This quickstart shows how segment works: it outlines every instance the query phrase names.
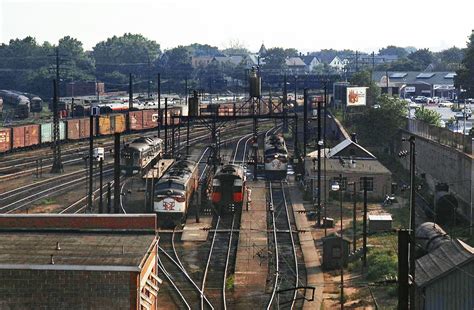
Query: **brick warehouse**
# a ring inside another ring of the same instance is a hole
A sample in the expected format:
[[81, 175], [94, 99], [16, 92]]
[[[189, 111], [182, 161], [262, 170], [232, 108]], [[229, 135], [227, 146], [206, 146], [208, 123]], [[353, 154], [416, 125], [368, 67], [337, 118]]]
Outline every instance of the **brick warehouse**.
[[42, 214], [40, 215], [0, 215], [0, 309], [155, 309], [157, 305], [156, 297], [161, 281], [158, 277], [156, 268], [158, 239], [156, 233], [156, 215], [56, 215]]

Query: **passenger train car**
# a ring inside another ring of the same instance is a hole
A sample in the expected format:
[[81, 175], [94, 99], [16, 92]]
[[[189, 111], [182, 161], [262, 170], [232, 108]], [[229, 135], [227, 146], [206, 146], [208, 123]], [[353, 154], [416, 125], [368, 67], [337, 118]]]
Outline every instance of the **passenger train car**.
[[288, 153], [286, 145], [284, 138], [280, 135], [270, 135], [265, 138], [264, 145], [264, 165], [265, 175], [267, 179], [285, 179], [287, 175], [288, 161]]
[[177, 225], [184, 219], [189, 208], [193, 195], [198, 187], [199, 176], [198, 171], [198, 165], [196, 162], [189, 160], [178, 160], [172, 164], [172, 165], [164, 175], [160, 179], [155, 186], [154, 197], [154, 210], [157, 214], [159, 224], [172, 224]]
[[163, 148], [163, 140], [159, 138], [155, 137], [140, 137], [125, 145], [122, 150], [121, 155], [121, 171], [127, 175], [130, 175], [141, 172], [144, 169], [148, 167], [150, 163], [160, 158], [162, 154]]
[[227, 164], [218, 168], [212, 181], [212, 192], [211, 196], [213, 204], [218, 213], [229, 211], [233, 212], [236, 208], [240, 208], [242, 207], [246, 177], [243, 166], [234, 164]]

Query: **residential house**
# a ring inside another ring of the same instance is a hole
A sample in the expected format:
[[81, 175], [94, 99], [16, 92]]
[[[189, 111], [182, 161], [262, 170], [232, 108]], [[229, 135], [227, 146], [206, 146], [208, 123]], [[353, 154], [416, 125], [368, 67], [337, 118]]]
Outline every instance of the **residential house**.
[[290, 57], [285, 60], [286, 64], [287, 67], [291, 75], [292, 74], [303, 74], [307, 72], [307, 67], [304, 61], [299, 57]]
[[306, 55], [308, 56], [303, 56], [302, 59], [304, 62], [306, 66], [306, 68], [308, 72], [312, 72], [314, 68], [320, 65], [321, 65], [321, 61], [315, 56], [314, 56]]

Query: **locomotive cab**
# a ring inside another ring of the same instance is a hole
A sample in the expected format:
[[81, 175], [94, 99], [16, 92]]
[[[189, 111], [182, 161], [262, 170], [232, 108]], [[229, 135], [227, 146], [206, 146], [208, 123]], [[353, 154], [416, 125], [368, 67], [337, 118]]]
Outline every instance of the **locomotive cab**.
[[243, 172], [243, 168], [236, 165], [227, 165], [220, 168], [213, 179], [212, 184], [212, 194], [211, 199], [213, 204], [220, 209], [227, 209], [232, 211], [237, 206], [241, 206], [243, 201], [243, 190], [245, 183], [245, 176]]

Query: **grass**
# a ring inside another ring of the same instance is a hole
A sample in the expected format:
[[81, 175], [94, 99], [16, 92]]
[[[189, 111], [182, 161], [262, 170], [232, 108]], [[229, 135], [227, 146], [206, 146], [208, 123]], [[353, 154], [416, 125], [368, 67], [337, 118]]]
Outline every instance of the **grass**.
[[54, 198], [50, 197], [46, 198], [45, 198], [41, 200], [40, 200], [39, 204], [42, 205], [48, 205], [55, 204], [56, 202]]
[[397, 256], [397, 252], [391, 249], [374, 248], [368, 254], [368, 264], [367, 279], [371, 281], [380, 281], [385, 279], [385, 277], [393, 277], [397, 276], [398, 260]]
[[234, 274], [230, 275], [229, 275], [226, 280], [226, 289], [229, 290], [233, 289], [234, 288], [235, 276]]

